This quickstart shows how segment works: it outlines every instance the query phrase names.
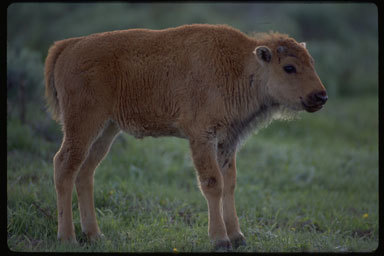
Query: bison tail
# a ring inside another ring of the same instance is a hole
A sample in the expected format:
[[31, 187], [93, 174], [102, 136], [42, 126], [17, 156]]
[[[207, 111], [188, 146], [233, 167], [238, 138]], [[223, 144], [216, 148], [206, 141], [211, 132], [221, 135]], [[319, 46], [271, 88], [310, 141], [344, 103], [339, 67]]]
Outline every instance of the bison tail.
[[61, 121], [61, 111], [55, 83], [55, 65], [59, 56], [64, 50], [67, 46], [79, 40], [79, 38], [69, 39], [55, 42], [55, 44], [49, 48], [47, 57], [45, 61], [45, 98], [47, 103], [47, 107], [52, 116], [54, 120], [60, 123]]

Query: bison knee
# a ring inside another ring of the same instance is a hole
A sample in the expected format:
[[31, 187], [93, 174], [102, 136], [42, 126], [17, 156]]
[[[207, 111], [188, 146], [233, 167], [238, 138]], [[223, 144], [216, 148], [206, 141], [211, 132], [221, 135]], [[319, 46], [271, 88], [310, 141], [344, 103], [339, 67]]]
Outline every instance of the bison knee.
[[201, 190], [202, 190], [204, 194], [209, 195], [221, 197], [221, 196], [223, 192], [223, 184], [220, 178], [221, 177], [212, 176], [209, 176], [205, 177], [199, 177], [200, 184]]

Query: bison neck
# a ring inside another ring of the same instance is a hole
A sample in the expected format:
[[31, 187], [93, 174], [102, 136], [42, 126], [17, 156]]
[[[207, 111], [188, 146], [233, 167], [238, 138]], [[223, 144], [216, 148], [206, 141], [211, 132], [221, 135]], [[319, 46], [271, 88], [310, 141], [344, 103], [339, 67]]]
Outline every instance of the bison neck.
[[280, 104], [274, 103], [269, 104], [263, 104], [253, 111], [241, 118], [234, 118], [229, 127], [228, 136], [228, 140], [233, 142], [237, 144], [246, 138], [252, 131], [256, 131], [260, 129], [269, 125], [276, 118], [277, 114], [281, 108]]
[[226, 140], [227, 140], [229, 144], [238, 145], [242, 143], [246, 138], [250, 134], [268, 126], [273, 120], [291, 120], [297, 118], [298, 114], [298, 111], [288, 108], [276, 102], [272, 101], [268, 101], [261, 104], [252, 111], [248, 112], [247, 114], [240, 117], [233, 118], [228, 128]]

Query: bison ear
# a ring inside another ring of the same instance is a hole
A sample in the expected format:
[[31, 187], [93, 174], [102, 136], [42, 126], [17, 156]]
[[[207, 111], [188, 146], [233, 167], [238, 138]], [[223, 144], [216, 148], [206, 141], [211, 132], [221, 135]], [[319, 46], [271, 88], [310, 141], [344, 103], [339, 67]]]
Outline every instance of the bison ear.
[[306, 49], [306, 42], [301, 42], [300, 45]]
[[259, 46], [252, 52], [257, 56], [257, 60], [261, 63], [263, 64], [265, 62], [270, 62], [272, 57], [272, 54], [269, 48], [265, 46]]

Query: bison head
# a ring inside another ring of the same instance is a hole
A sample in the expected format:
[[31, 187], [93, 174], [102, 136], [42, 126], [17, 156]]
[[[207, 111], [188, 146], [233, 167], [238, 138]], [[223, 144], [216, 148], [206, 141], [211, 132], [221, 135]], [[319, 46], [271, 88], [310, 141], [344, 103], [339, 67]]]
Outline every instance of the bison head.
[[306, 48], [306, 43], [297, 43], [294, 39], [286, 37], [275, 40], [266, 40], [264, 45], [259, 46], [253, 51], [260, 66], [259, 71], [266, 76], [266, 91], [273, 101], [286, 107], [293, 110], [305, 110], [309, 112], [314, 112], [322, 108], [328, 98], [326, 91], [315, 70], [313, 60]]

